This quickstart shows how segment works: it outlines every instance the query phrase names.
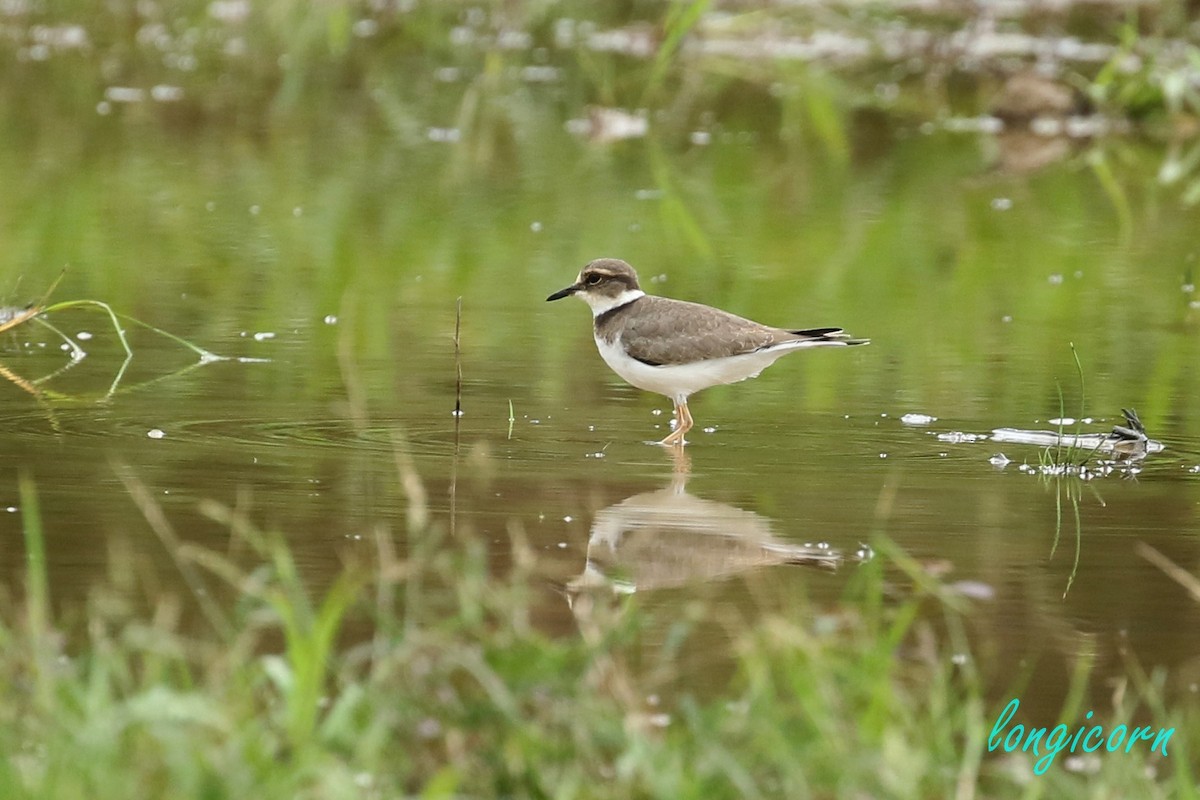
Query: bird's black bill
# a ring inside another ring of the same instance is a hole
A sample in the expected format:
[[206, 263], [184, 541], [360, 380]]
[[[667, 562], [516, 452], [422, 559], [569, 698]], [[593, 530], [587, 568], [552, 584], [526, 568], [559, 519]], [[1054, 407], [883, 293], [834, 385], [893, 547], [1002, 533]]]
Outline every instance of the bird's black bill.
[[571, 295], [577, 292], [580, 288], [578, 284], [574, 284], [554, 293], [545, 299], [548, 301], [554, 301]]

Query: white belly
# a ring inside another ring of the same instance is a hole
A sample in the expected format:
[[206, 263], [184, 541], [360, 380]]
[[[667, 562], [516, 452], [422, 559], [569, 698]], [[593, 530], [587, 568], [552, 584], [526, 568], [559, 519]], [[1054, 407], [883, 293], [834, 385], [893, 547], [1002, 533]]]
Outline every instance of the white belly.
[[798, 346], [783, 346], [737, 356], [712, 359], [685, 365], [650, 366], [630, 357], [615, 343], [609, 343], [597, 338], [596, 343], [601, 356], [608, 366], [622, 378], [635, 387], [667, 396], [678, 402], [684, 402], [689, 395], [714, 385], [732, 383], [755, 377], [765, 368], [784, 355], [795, 350]]

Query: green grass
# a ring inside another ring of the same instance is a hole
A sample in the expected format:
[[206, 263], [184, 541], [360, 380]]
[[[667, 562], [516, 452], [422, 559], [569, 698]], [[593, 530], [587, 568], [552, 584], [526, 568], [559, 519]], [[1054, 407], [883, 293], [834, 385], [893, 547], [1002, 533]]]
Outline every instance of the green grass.
[[1070, 505], [1074, 524], [1074, 558], [1063, 594], [1065, 600], [1078, 573], [1082, 548], [1082, 520], [1080, 512], [1084, 468], [1099, 447], [1088, 450], [1078, 446], [1078, 438], [1081, 434], [1086, 405], [1086, 386], [1084, 373], [1077, 349], [1072, 341], [1070, 347], [1078, 379], [1079, 401], [1075, 431], [1066, 448], [1062, 444], [1065, 434], [1066, 405], [1061, 385], [1056, 381], [1059, 405], [1057, 432], [1059, 441], [1056, 446], [1046, 448], [1039, 454], [1039, 470], [1044, 480], [1053, 482], [1055, 493], [1055, 529], [1049, 557], [1054, 558], [1061, 538], [1063, 523], [1063, 501], [1065, 496]]
[[[1137, 713], [1180, 728], [1169, 760], [1150, 761], [1159, 779], [1148, 779], [1144, 755], [1101, 758], [1096, 774], [1077, 775], [1059, 762], [1043, 776], [1031, 776], [1032, 757], [989, 757], [985, 737], [1003, 703], [985, 698], [964, 623], [965, 606], [884, 536], [875, 540], [876, 556], [848, 580], [846, 606], [834, 613], [795, 594], [780, 608], [746, 611], [693, 603], [672, 625], [674, 644], [647, 658], [648, 634], [660, 620], [635, 598], [583, 593], [572, 600], [577, 631], [551, 637], [530, 622], [538, 581], [534, 560], [514, 528], [512, 569], [501, 575], [489, 569], [483, 543], [425, 527], [408, 559], [394, 557], [386, 530], [377, 530], [376, 563], [351, 563], [332, 584], [319, 590], [305, 583], [284, 540], [256, 529], [241, 511], [205, 502], [201, 509], [255, 553], [247, 566], [175, 541], [177, 561], [216, 580], [220, 611], [181, 625], [179, 604], [164, 596], [144, 609], [112, 587], [99, 587], [85, 610], [53, 613], [41, 554], [45, 546], [33, 481], [25, 476], [20, 492], [28, 553], [26, 591], [0, 612], [0, 789], [5, 798], [663, 797], [667, 798], [818, 797], [1196, 796], [1185, 742], [1198, 729], [1195, 705], [1167, 707], [1161, 674], [1145, 675], [1133, 660], [1113, 718], [1129, 720]], [[727, 631], [734, 670], [729, 681], [705, 688], [670, 685], [680, 642], [713, 624]], [[1082, 656], [1061, 716], [1078, 721], [1091, 660]], [[157, 508], [138, 499], [153, 526]]]

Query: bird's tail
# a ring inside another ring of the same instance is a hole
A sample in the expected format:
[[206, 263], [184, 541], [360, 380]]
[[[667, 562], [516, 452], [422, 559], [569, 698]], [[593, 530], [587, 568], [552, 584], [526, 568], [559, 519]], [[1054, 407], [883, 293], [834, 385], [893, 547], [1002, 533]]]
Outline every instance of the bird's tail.
[[863, 345], [871, 343], [869, 339], [853, 337], [840, 328], [832, 327], [797, 330], [792, 330], [788, 332], [812, 341], [811, 344], [822, 344], [848, 346]]

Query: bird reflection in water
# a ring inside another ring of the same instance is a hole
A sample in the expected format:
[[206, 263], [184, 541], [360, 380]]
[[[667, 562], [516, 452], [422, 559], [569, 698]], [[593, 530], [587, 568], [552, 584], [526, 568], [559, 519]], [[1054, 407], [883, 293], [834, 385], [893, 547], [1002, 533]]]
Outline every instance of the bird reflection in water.
[[725, 579], [771, 565], [798, 564], [833, 570], [840, 564], [841, 554], [824, 544], [794, 544], [775, 538], [770, 520], [753, 512], [694, 496], [685, 490], [691, 467], [684, 448], [667, 448], [675, 464], [670, 484], [659, 490], [637, 494], [597, 512], [591, 526], [584, 570], [565, 585], [566, 598], [583, 640], [596, 649], [587, 681], [596, 691], [612, 696], [626, 711], [626, 726], [643, 731], [659, 730], [670, 722], [671, 715], [658, 705], [658, 689], [647, 695], [646, 686], [666, 685], [724, 669], [710, 661], [730, 651], [727, 643], [719, 644], [722, 630], [709, 626], [695, 641], [700, 650], [687, 659], [678, 653], [660, 662], [665, 671], [650, 679], [640, 673], [636, 652], [609, 648], [605, 639], [630, 605], [622, 599], [631, 594]]
[[756, 513], [692, 495], [685, 490], [691, 465], [682, 449], [675, 449], [673, 475], [668, 485], [659, 490], [637, 494], [597, 512], [592, 522], [584, 571], [567, 584], [568, 595], [572, 600], [585, 591], [605, 588], [619, 594], [674, 587], [720, 579], [771, 565], [793, 564], [835, 569], [841, 561], [841, 554], [826, 544], [796, 544], [776, 539], [768, 519]]

